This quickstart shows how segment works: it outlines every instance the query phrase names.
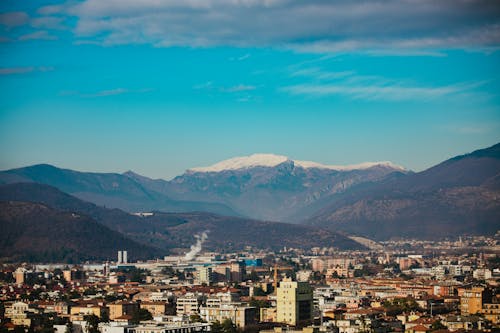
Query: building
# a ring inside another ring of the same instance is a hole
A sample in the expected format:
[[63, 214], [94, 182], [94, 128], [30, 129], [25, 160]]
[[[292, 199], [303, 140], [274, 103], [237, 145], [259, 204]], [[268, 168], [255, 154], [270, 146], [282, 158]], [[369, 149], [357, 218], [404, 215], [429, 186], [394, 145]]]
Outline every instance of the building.
[[276, 322], [277, 320], [277, 312], [276, 308], [270, 307], [272, 308], [260, 308], [260, 322]]
[[100, 318], [106, 317], [109, 313], [109, 309], [104, 306], [92, 304], [88, 304], [86, 305], [82, 305], [72, 306], [70, 310], [70, 319], [72, 322], [77, 321], [83, 321], [85, 315], [95, 315]]
[[179, 297], [176, 302], [176, 312], [178, 316], [181, 315], [185, 315], [198, 314], [199, 312], [200, 305], [202, 304], [203, 298], [201, 295], [197, 295], [190, 293], [192, 294], [187, 294], [182, 297]]
[[22, 267], [20, 267], [16, 269], [14, 273], [14, 277], [16, 282], [16, 284], [22, 284], [26, 281], [25, 280], [26, 269]]
[[23, 302], [15, 302], [9, 307], [5, 307], [5, 317], [10, 319], [14, 325], [30, 327], [32, 323], [32, 320], [35, 314], [33, 309], [30, 309], [28, 304]]
[[197, 270], [197, 274], [198, 282], [201, 284], [205, 284], [210, 285], [213, 281], [212, 267], [208, 267], [202, 266], [204, 267], [198, 267]]
[[460, 309], [462, 315], [469, 315], [479, 313], [481, 312], [484, 303], [490, 303], [492, 297], [491, 290], [487, 289], [483, 287], [473, 287], [464, 290], [462, 295], [460, 299]]
[[482, 312], [484, 316], [484, 318], [490, 321], [494, 324], [496, 325], [500, 324], [500, 304], [496, 303], [486, 303], [484, 304], [483, 305]]
[[492, 278], [492, 274], [491, 270], [484, 268], [480, 268], [473, 271], [473, 277], [478, 280], [485, 280], [490, 279]]
[[139, 305], [138, 303], [130, 302], [114, 302], [116, 303], [112, 303], [108, 304], [109, 310], [109, 318], [110, 320], [114, 320], [125, 315], [133, 316], [139, 309]]
[[206, 323], [192, 323], [188, 324], [184, 323], [171, 323], [167, 325], [161, 324], [152, 325], [154, 324], [142, 325], [138, 326], [134, 329], [135, 333], [194, 333], [205, 332], [210, 331], [210, 324]]
[[283, 323], [295, 326], [299, 324], [303, 324], [312, 320], [313, 300], [313, 291], [310, 285], [305, 282], [298, 282], [294, 281], [290, 278], [286, 278], [281, 281], [277, 290], [277, 321]]
[[255, 319], [257, 315], [257, 309], [254, 307], [248, 307], [240, 306], [236, 304], [223, 304], [218, 306], [209, 306], [200, 308], [200, 315], [205, 321], [209, 322], [213, 322], [217, 321], [222, 322], [226, 319], [230, 319], [237, 327], [242, 328], [246, 326], [251, 324], [255, 324]]
[[82, 270], [74, 267], [74, 268], [64, 270], [63, 272], [63, 276], [66, 281], [68, 282], [77, 281], [81, 281], [85, 279], [85, 272]]
[[231, 276], [231, 281], [234, 282], [240, 282], [243, 280], [246, 270], [245, 262], [243, 261], [234, 261], [236, 262], [231, 262], [230, 266]]
[[151, 302], [141, 302], [140, 304], [140, 308], [148, 310], [153, 316], [157, 316], [166, 314], [167, 312], [168, 307], [168, 303], [164, 301], [159, 301], [153, 302], [149, 301]]

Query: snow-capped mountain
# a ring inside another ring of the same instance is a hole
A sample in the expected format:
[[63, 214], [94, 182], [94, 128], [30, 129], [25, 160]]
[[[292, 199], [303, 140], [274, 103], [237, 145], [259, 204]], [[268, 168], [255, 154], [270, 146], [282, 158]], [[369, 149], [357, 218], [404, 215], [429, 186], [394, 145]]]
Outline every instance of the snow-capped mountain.
[[330, 202], [329, 198], [333, 195], [345, 192], [353, 186], [379, 180], [394, 172], [406, 172], [403, 168], [388, 162], [371, 162], [346, 166], [326, 165], [314, 162], [293, 160], [285, 156], [272, 154], [255, 154], [248, 156], [232, 158], [207, 167], [192, 168], [170, 181], [152, 179], [129, 172], [122, 174], [104, 174], [86, 173], [62, 169], [47, 165], [40, 165], [6, 171], [0, 174], [0, 183], [35, 181], [57, 187], [66, 192], [97, 204], [133, 211], [150, 210], [173, 211], [206, 211], [226, 215], [236, 215], [265, 220], [298, 222], [307, 218]]
[[177, 200], [189, 200], [219, 203], [230, 207], [242, 215], [265, 220], [288, 221], [299, 221], [321, 208], [328, 202], [328, 197], [345, 191], [355, 185], [379, 180], [394, 172], [407, 172], [404, 168], [389, 162], [370, 162], [347, 166], [327, 165], [308, 161], [292, 160], [286, 156], [271, 154], [254, 154], [249, 156], [231, 158], [206, 167], [198, 167], [189, 169], [184, 174], [164, 183], [158, 190]]
[[207, 167], [198, 167], [189, 169], [188, 172], [218, 172], [232, 170], [238, 170], [259, 167], [274, 167], [285, 162], [289, 161], [293, 162], [296, 167], [301, 167], [307, 169], [315, 168], [318, 169], [326, 169], [340, 171], [363, 170], [378, 166], [382, 166], [396, 170], [405, 171], [405, 168], [388, 161], [376, 162], [368, 162], [352, 165], [325, 165], [320, 163], [309, 161], [290, 160], [287, 156], [271, 154], [254, 154], [249, 156], [237, 157], [222, 161]]

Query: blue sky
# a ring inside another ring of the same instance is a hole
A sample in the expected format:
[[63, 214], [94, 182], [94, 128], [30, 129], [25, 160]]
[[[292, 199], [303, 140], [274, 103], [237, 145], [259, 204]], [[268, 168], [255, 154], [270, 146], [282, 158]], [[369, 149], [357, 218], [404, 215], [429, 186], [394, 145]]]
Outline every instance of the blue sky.
[[281, 0], [158, 1], [154, 0], [20, 1], [2, 0], [0, 9], [0, 170], [43, 162], [78, 170], [105, 172], [121, 172], [131, 169], [146, 176], [168, 179], [191, 167], [209, 165], [224, 159], [256, 153], [274, 153], [325, 164], [352, 164], [367, 161], [389, 160], [418, 172], [452, 156], [492, 145], [500, 141], [500, 7], [497, 1], [303, 1]]

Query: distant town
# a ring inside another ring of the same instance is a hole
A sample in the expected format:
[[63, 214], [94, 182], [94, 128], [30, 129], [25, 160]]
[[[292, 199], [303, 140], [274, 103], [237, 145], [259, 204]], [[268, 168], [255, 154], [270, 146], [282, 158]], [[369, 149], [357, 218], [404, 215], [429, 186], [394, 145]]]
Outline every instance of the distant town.
[[125, 249], [117, 251], [115, 261], [81, 263], [76, 265], [12, 263], [2, 265], [0, 275], [0, 332], [87, 333], [179, 333], [212, 332], [216, 333], [255, 332], [272, 333], [291, 332], [319, 333], [403, 332], [407, 333], [496, 331], [500, 330], [500, 257], [500, 236], [497, 232], [495, 237], [465, 236], [443, 242], [403, 240], [366, 244], [370, 249], [363, 251], [340, 251], [334, 248], [313, 247], [309, 249], [284, 248], [273, 252], [249, 247], [244, 251], [223, 254], [203, 251], [204, 234], [198, 235], [194, 244], [184, 252], [149, 261], [134, 261], [134, 254]]

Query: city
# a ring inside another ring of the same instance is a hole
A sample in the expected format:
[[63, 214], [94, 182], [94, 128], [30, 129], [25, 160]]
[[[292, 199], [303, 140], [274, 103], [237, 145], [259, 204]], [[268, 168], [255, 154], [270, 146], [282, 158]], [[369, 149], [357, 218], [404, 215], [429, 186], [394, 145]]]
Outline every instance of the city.
[[1, 271], [0, 296], [2, 303], [2, 332], [57, 332], [61, 333], [196, 332], [333, 332], [346, 333], [369, 332], [423, 332], [494, 331], [500, 327], [500, 291], [497, 286], [500, 275], [500, 234], [493, 237], [463, 237], [445, 242], [403, 240], [386, 242], [366, 251], [342, 251], [332, 248], [312, 248], [308, 250], [288, 248], [273, 252], [249, 248], [242, 252], [222, 254], [202, 251], [202, 242], [197, 242], [186, 254], [147, 261], [129, 262], [127, 249], [118, 251], [116, 260], [102, 263], [62, 264], [4, 264]]

